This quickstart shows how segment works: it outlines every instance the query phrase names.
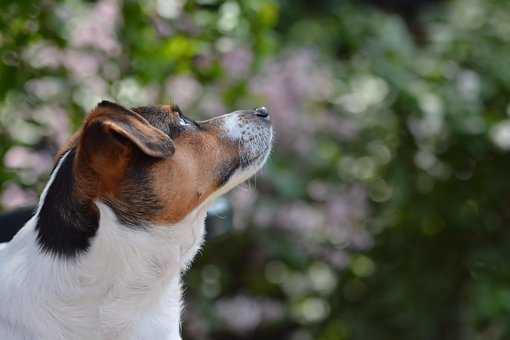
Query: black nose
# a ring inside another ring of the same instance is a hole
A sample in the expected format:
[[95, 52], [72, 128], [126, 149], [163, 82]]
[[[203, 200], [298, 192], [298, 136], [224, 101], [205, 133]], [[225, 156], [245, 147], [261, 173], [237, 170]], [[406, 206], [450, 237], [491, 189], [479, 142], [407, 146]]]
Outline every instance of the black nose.
[[260, 117], [265, 118], [269, 117], [269, 112], [267, 108], [265, 107], [260, 107], [255, 109], [255, 114]]

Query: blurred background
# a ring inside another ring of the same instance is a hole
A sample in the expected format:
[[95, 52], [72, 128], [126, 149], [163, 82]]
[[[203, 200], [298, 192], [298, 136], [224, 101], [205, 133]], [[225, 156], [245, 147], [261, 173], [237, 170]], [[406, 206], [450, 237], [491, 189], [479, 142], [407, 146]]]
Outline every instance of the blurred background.
[[0, 1], [0, 206], [3, 211], [34, 204], [52, 165], [52, 155], [100, 99], [111, 99], [129, 106], [174, 102], [193, 118], [206, 118], [240, 108], [269, 107], [277, 134], [272, 159], [256, 180], [230, 194], [234, 215], [232, 231], [207, 243], [186, 278], [184, 339], [287, 339], [291, 340], [408, 339], [510, 339], [510, 180], [510, 1], [500, 0], [313, 0], [144, 0], [39, 0]]

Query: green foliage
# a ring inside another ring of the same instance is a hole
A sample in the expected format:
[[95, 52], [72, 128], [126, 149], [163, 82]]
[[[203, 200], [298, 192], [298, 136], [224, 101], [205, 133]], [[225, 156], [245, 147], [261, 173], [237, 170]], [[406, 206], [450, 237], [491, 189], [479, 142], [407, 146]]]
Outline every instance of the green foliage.
[[359, 1], [223, 1], [219, 0], [165, 1], [104, 0], [95, 2], [70, 0], [43, 2], [5, 1], [0, 4], [0, 153], [5, 165], [0, 167], [1, 201], [5, 208], [35, 201], [34, 192], [44, 181], [55, 150], [100, 98], [110, 98], [131, 105], [175, 101], [196, 117], [207, 117], [239, 108], [265, 104], [271, 109], [277, 135], [274, 156], [254, 185], [232, 192], [236, 231], [209, 244], [186, 277], [188, 288], [184, 338], [213, 339], [510, 339], [510, 272], [506, 263], [510, 256], [509, 213], [510, 125], [509, 110], [510, 69], [506, 65], [510, 50], [510, 5], [507, 1], [489, 0], [450, 1], [423, 10], [412, 22]]

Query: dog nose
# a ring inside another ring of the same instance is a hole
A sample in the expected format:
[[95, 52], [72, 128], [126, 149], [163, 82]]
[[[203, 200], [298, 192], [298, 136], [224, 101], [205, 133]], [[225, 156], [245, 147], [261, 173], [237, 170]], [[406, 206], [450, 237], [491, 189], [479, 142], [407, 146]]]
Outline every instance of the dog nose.
[[260, 107], [255, 109], [255, 114], [260, 117], [264, 118], [268, 118], [269, 116], [269, 112], [267, 108], [265, 107]]

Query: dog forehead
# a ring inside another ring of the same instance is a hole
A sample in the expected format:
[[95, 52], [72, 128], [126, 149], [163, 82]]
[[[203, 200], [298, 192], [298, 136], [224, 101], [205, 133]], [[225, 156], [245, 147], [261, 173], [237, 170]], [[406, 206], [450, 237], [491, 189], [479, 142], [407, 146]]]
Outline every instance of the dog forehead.
[[172, 120], [174, 115], [176, 112], [171, 105], [164, 105], [162, 106], [144, 106], [132, 108], [133, 112], [134, 111], [143, 117], [152, 125], [157, 128], [162, 130], [166, 130], [170, 121]]

